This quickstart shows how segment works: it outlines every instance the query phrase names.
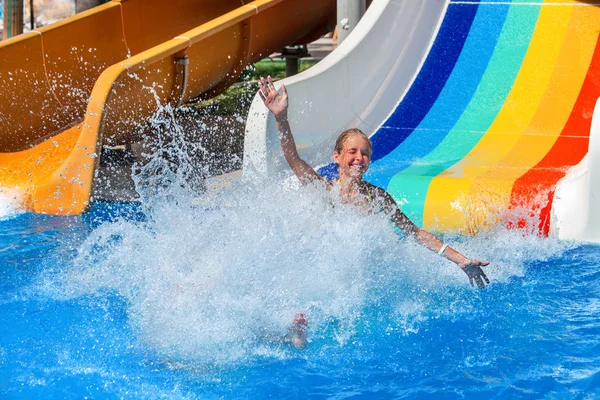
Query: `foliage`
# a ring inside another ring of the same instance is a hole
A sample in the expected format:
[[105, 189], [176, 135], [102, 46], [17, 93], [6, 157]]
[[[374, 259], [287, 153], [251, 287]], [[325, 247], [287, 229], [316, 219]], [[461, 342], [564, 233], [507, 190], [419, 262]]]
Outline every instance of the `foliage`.
[[192, 111], [202, 115], [223, 116], [246, 116], [253, 98], [258, 88], [257, 82], [237, 82], [222, 93], [208, 100], [197, 103], [188, 104], [185, 108], [187, 112]]
[[[271, 75], [275, 79], [281, 79], [285, 78], [285, 72], [286, 68], [285, 64], [285, 60], [277, 60], [270, 58], [267, 58], [247, 67], [242, 74], [242, 79], [247, 80], [256, 80], [261, 76]], [[300, 60], [299, 71], [301, 72], [315, 65], [319, 61], [310, 59], [312, 60]]]
[[[191, 111], [196, 112], [202, 115], [223, 116], [246, 116], [253, 98], [258, 88], [256, 81], [259, 77], [270, 75], [275, 79], [280, 79], [285, 78], [285, 60], [276, 60], [267, 58], [245, 68], [237, 83], [234, 84], [222, 93], [208, 100], [186, 106], [186, 111]], [[318, 62], [315, 60], [300, 60], [300, 71], [306, 70]]]

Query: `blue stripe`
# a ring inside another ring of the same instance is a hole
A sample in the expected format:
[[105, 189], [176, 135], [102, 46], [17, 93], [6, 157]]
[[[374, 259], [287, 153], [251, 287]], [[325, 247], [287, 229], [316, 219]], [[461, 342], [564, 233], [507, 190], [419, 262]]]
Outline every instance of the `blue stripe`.
[[439, 31], [425, 63], [405, 97], [383, 126], [392, 128], [401, 127], [403, 129], [381, 129], [371, 138], [373, 143], [373, 161], [382, 158], [391, 152], [406, 139], [425, 117], [437, 99], [446, 83], [459, 57], [478, 9], [478, 4], [458, 4], [449, 6]]
[[[393, 176], [411, 165], [413, 161], [425, 156], [431, 152], [446, 136], [460, 118], [476, 91], [492, 56], [506, 19], [510, 5], [480, 5], [469, 34], [459, 58], [446, 84], [429, 112], [421, 122], [416, 130], [409, 130], [412, 134], [386, 156], [373, 164], [373, 168], [370, 175], [376, 174], [377, 185], [387, 187]], [[389, 131], [387, 135], [402, 135], [407, 129], [400, 127], [391, 127], [388, 122], [382, 130]]]

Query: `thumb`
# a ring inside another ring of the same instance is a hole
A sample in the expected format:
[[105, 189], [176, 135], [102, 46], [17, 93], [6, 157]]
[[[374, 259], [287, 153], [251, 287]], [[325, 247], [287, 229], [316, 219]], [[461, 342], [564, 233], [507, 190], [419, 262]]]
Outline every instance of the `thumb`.
[[282, 93], [287, 96], [287, 90], [284, 84], [281, 84]]

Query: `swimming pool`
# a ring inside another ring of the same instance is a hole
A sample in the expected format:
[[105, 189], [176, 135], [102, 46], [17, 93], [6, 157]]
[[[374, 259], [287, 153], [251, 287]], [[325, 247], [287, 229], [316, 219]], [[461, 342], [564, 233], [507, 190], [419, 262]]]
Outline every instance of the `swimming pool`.
[[[476, 237], [445, 237], [464, 253], [493, 262], [487, 271], [493, 285], [482, 291], [470, 288], [465, 274], [436, 255], [398, 237], [386, 221], [332, 204], [315, 190], [282, 188], [275, 183], [249, 184], [240, 182], [214, 197], [198, 198], [181, 192], [137, 206], [97, 203], [89, 214], [76, 217], [57, 217], [7, 212], [0, 224], [1, 289], [0, 294], [0, 396], [6, 398], [533, 398], [592, 398], [600, 394], [600, 247], [537, 238], [502, 229]], [[310, 343], [302, 352], [271, 341], [267, 338], [285, 333], [295, 311], [308, 313]]]

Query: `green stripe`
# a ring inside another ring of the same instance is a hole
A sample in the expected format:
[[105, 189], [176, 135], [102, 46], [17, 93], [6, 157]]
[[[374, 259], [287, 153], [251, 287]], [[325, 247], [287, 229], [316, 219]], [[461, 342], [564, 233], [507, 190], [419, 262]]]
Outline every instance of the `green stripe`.
[[439, 145], [430, 153], [411, 166], [392, 178], [387, 189], [389, 193], [397, 199], [408, 199], [403, 208], [404, 212], [418, 225], [422, 227], [424, 207], [427, 191], [432, 179], [462, 159], [479, 141], [492, 124], [503, 105], [512, 87], [529, 46], [541, 8], [537, 6], [511, 6], [494, 52], [480, 83], [472, 99], [456, 124]]

